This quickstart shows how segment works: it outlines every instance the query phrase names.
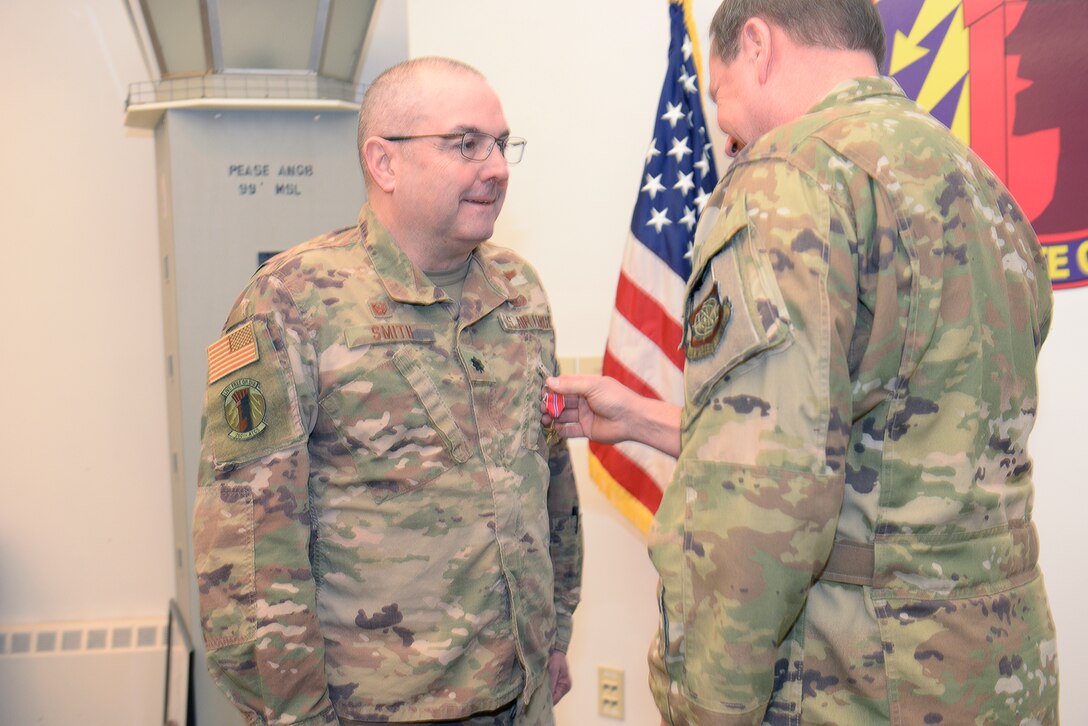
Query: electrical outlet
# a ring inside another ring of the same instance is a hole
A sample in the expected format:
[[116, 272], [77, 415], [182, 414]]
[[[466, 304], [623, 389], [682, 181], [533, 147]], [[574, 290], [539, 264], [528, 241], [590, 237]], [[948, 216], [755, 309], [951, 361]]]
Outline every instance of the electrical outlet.
[[620, 720], [624, 720], [624, 671], [620, 669], [604, 667], [598, 667], [598, 712], [600, 716]]

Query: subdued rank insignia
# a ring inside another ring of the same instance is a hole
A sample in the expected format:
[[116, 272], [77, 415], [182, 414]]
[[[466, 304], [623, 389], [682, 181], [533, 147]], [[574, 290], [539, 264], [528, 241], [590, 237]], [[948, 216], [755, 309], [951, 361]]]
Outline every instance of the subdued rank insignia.
[[241, 378], [229, 384], [221, 393], [225, 419], [230, 429], [228, 436], [233, 439], [243, 441], [256, 437], [266, 429], [267, 425], [265, 420], [266, 402], [258, 381], [248, 378]]
[[718, 289], [718, 283], [715, 281], [708, 295], [690, 312], [687, 322], [687, 341], [686, 356], [688, 360], [699, 360], [712, 354], [716, 349], [731, 316], [731, 304], [728, 299], [722, 301]]
[[386, 318], [390, 316], [392, 312], [388, 304], [382, 300], [373, 300], [369, 302], [369, 306], [372, 313], [376, 318]]

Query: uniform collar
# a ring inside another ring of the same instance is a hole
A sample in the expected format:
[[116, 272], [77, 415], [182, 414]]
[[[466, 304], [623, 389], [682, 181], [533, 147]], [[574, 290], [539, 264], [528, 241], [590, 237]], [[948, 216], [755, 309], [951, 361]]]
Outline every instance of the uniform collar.
[[905, 97], [905, 94], [896, 81], [889, 77], [878, 76], [853, 79], [841, 83], [834, 87], [830, 92], [809, 111], [810, 115], [836, 106], [876, 96], [888, 95]]
[[[409, 304], [428, 305], [447, 300], [445, 293], [431, 282], [411, 261], [368, 205], [364, 205], [358, 218], [363, 235], [362, 243], [388, 295], [395, 301]], [[465, 285], [465, 293], [478, 286], [478, 276], [482, 275], [491, 290], [489, 294], [481, 290], [481, 294], [489, 297], [497, 295], [504, 300], [514, 300], [520, 295], [495, 262], [498, 251], [485, 242], [475, 250]]]
[[742, 150], [719, 181], [718, 187], [724, 189], [736, 170], [744, 166], [744, 162], [790, 153], [796, 140], [806, 138], [818, 126], [827, 122], [829, 113], [853, 112], [852, 105], [866, 100], [880, 97], [905, 99], [906, 95], [895, 81], [887, 77], [873, 76], [847, 80], [838, 84], [803, 115], [768, 131]]

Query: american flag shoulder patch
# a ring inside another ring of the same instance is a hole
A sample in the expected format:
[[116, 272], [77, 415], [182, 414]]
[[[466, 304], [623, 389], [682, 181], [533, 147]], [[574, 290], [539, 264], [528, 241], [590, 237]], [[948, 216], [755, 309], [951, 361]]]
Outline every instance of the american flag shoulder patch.
[[209, 384], [259, 359], [259, 353], [252, 320], [230, 332], [208, 347], [208, 380]]

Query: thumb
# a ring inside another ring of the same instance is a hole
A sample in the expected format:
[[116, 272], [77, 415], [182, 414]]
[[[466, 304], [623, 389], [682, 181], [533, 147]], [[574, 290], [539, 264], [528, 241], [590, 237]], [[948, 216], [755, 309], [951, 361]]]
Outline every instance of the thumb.
[[592, 388], [595, 383], [599, 380], [599, 376], [579, 375], [563, 375], [555, 377], [549, 377], [545, 380], [545, 384], [550, 391], [566, 395], [583, 395]]

